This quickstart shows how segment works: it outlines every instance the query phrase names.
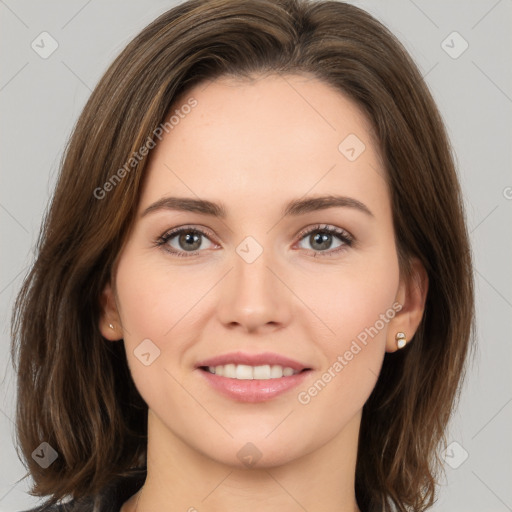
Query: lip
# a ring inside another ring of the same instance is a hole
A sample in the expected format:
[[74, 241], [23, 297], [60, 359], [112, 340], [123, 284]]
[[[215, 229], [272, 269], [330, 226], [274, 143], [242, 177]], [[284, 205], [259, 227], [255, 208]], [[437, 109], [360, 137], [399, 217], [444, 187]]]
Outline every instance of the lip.
[[289, 358], [275, 353], [266, 352], [264, 353], [254, 354], [244, 353], [239, 351], [213, 357], [202, 361], [197, 364], [195, 368], [199, 368], [203, 366], [210, 366], [210, 367], [228, 364], [243, 364], [251, 366], [270, 365], [279, 365], [283, 367], [289, 367], [296, 371], [301, 371], [305, 369], [312, 369], [311, 367]]
[[[236, 401], [254, 403], [266, 401], [278, 396], [299, 385], [311, 372], [312, 368], [292, 359], [273, 353], [250, 354], [238, 352], [218, 356], [202, 361], [195, 367], [211, 387], [225, 396]], [[215, 375], [201, 367], [231, 364], [244, 364], [252, 366], [267, 365], [279, 365], [283, 367], [289, 367], [300, 372], [291, 376], [272, 379], [236, 379]]]
[[242, 380], [224, 377], [213, 374], [206, 370], [198, 369], [199, 372], [214, 389], [229, 398], [242, 402], [247, 402], [251, 403], [262, 402], [278, 396], [286, 392], [299, 385], [312, 372], [308, 370], [291, 376], [265, 380], [255, 379]]

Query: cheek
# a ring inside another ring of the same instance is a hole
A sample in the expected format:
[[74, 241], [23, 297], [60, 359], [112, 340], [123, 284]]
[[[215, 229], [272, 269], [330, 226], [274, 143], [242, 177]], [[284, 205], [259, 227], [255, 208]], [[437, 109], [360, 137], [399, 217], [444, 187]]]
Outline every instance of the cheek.
[[317, 322], [303, 320], [302, 327], [308, 334], [308, 338], [315, 341], [324, 355], [323, 366], [313, 387], [301, 389], [298, 398], [299, 403], [306, 405], [316, 414], [324, 414], [332, 405], [334, 413], [349, 416], [362, 407], [375, 385], [383, 360], [390, 322], [396, 315], [395, 299], [399, 281], [399, 270], [395, 253], [390, 250], [388, 254], [383, 253], [370, 264], [340, 270], [340, 272], [316, 279], [314, 287], [308, 296], [308, 304], [321, 320]]
[[199, 278], [192, 273], [187, 274], [186, 280], [179, 271], [171, 273], [168, 268], [163, 264], [143, 255], [132, 255], [128, 254], [119, 263], [116, 282], [120, 303], [120, 311], [124, 327], [127, 334], [127, 339], [131, 345], [145, 338], [155, 339], [155, 343], [161, 342], [164, 338], [172, 336], [172, 332], [179, 322], [183, 320], [192, 306], [199, 299], [198, 292], [202, 289], [198, 282], [193, 282]]
[[[397, 293], [399, 281], [398, 261], [392, 249], [362, 260], [353, 265], [340, 265], [338, 269], [318, 273], [312, 281], [309, 277], [301, 283], [300, 295], [307, 298], [306, 303], [318, 317], [318, 322], [311, 322], [311, 314], [302, 322], [305, 330], [312, 326], [311, 339], [318, 339], [318, 332], [325, 333], [324, 340], [328, 353], [332, 354], [334, 350], [341, 349], [353, 339], [377, 323], [377, 329], [385, 335], [389, 319], [394, 316], [393, 304]], [[385, 316], [383, 325], [381, 315]]]
[[189, 279], [184, 279], [181, 272], [171, 272], [160, 263], [139, 253], [127, 251], [119, 263], [116, 279], [116, 285], [128, 364], [134, 382], [139, 392], [150, 408], [158, 411], [179, 407], [183, 411], [193, 407], [193, 403], [183, 398], [183, 392], [178, 383], [182, 380], [185, 370], [181, 365], [184, 353], [193, 339], [188, 328], [197, 311], [192, 308], [206, 291], [205, 287], [194, 281], [199, 276], [188, 275]]
[[134, 380], [144, 398], [148, 398], [149, 388], [157, 382], [169, 380], [169, 375], [164, 372], [165, 368], [178, 378], [177, 369], [179, 370], [183, 354], [187, 347], [187, 328], [197, 311], [192, 309], [204, 292], [199, 284], [193, 281], [198, 278], [190, 274], [186, 280], [180, 277], [178, 272], [170, 273], [168, 269], [150, 258], [128, 252], [119, 264], [116, 281], [120, 312], [124, 333], [124, 342], [129, 366]]

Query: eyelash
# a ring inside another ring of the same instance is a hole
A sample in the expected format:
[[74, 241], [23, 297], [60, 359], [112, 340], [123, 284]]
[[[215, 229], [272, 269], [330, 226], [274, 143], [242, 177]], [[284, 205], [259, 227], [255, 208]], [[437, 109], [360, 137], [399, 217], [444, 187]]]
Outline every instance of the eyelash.
[[[313, 257], [320, 255], [323, 257], [329, 257], [345, 250], [349, 247], [352, 247], [355, 240], [353, 236], [349, 234], [346, 230], [332, 226], [319, 224], [303, 230], [298, 234], [299, 241], [315, 232], [332, 234], [337, 236], [344, 244], [333, 250], [321, 251], [314, 251]], [[177, 251], [173, 248], [163, 247], [174, 237], [184, 232], [187, 233], [199, 234], [209, 239], [211, 235], [200, 228], [196, 227], [195, 228], [185, 226], [170, 230], [162, 235], [155, 241], [155, 245], [178, 257], [189, 257], [196, 256], [201, 250], [192, 251], [188, 252], [184, 251]]]

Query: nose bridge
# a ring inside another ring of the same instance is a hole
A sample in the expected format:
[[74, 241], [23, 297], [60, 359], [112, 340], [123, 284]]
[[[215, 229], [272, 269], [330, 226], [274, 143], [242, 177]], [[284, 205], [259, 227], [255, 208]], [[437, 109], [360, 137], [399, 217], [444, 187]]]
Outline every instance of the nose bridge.
[[272, 257], [273, 252], [269, 246], [265, 247], [261, 244], [253, 237], [249, 236], [244, 239], [236, 249], [236, 256], [234, 259], [235, 271], [234, 276], [237, 293], [238, 301], [244, 303], [248, 311], [252, 309], [261, 311], [273, 301], [277, 292], [276, 287], [275, 278], [269, 270], [273, 266]]
[[286, 321], [288, 308], [283, 284], [274, 275], [277, 263], [273, 257], [274, 251], [269, 247], [265, 247], [252, 236], [247, 236], [236, 248], [233, 257], [233, 270], [230, 274], [227, 287], [223, 290], [219, 312], [222, 323], [230, 324], [240, 324], [250, 331], [270, 323], [279, 324]]

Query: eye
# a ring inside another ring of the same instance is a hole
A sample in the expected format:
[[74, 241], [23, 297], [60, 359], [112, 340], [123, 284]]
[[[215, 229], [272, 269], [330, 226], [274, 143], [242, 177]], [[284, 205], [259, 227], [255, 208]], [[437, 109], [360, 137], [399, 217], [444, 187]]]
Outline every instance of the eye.
[[177, 256], [182, 257], [192, 256], [196, 255], [199, 251], [207, 248], [203, 242], [207, 240], [211, 242], [209, 239], [209, 234], [201, 229], [196, 227], [193, 228], [185, 226], [168, 231], [159, 237], [156, 242], [156, 245], [163, 247], [168, 251]]
[[[184, 257], [195, 256], [202, 250], [210, 248], [214, 245], [210, 239], [211, 235], [207, 232], [197, 227], [182, 226], [166, 232], [156, 240], [155, 245], [162, 247], [170, 253], [179, 257]], [[299, 235], [299, 243], [304, 240], [310, 244], [309, 250], [315, 251], [313, 256], [330, 256], [338, 253], [353, 245], [355, 239], [346, 230], [325, 224], [323, 225], [317, 225], [302, 231]], [[339, 243], [333, 247], [333, 239], [337, 238]], [[205, 240], [208, 241], [205, 248]]]
[[[300, 241], [304, 240], [310, 244], [310, 249], [316, 253], [312, 255], [315, 257], [319, 254], [322, 256], [330, 256], [336, 253], [338, 253], [353, 245], [354, 239], [347, 231], [333, 226], [325, 225], [318, 225], [303, 231], [299, 235]], [[339, 241], [338, 245], [334, 246], [334, 250], [332, 250], [333, 245], [333, 241], [336, 237]]]

